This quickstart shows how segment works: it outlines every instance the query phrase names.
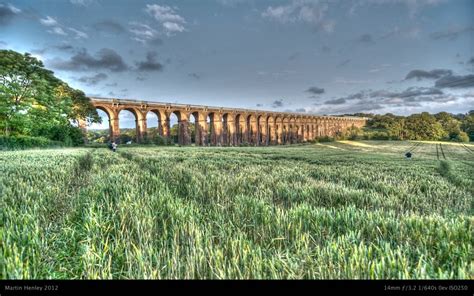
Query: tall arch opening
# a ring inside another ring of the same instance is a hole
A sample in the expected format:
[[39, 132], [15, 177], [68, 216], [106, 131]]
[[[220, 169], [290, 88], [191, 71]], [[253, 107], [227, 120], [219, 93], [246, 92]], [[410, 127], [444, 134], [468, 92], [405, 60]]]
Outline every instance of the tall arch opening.
[[194, 112], [189, 115], [188, 125], [188, 129], [190, 137], [190, 144], [197, 145], [199, 145], [199, 134], [198, 130], [199, 116], [197, 112]]
[[101, 123], [92, 123], [87, 129], [87, 138], [88, 142], [93, 143], [106, 143], [110, 142], [113, 137], [110, 119], [110, 116], [107, 110], [97, 106], [96, 110], [98, 114], [101, 119]]
[[261, 115], [257, 117], [259, 118], [258, 119], [257, 124], [258, 122], [257, 131], [258, 129], [257, 138], [258, 136], [257, 141], [258, 145], [266, 145], [267, 136], [267, 132], [266, 130], [267, 126], [266, 117], [262, 115]]
[[125, 144], [130, 143], [139, 142], [139, 128], [137, 122], [137, 116], [133, 110], [127, 109], [123, 109], [118, 113], [120, 136], [115, 140], [119, 143]]
[[230, 119], [230, 117], [228, 113], [226, 113], [222, 115], [221, 123], [222, 121], [222, 145], [227, 146], [229, 146], [231, 142], [230, 136], [231, 136], [229, 125]]
[[245, 133], [245, 119], [243, 115], [239, 114], [235, 116], [235, 132], [236, 136], [235, 137], [236, 145], [239, 145], [245, 142], [244, 131]]
[[217, 143], [216, 134], [215, 123], [216, 115], [213, 113], [209, 113], [206, 118], [207, 126], [207, 145], [210, 145], [215, 146]]
[[178, 111], [175, 111], [170, 113], [169, 118], [169, 139], [172, 144], [181, 144], [180, 141], [180, 136], [182, 132], [180, 129], [180, 120], [179, 115], [180, 115]]
[[165, 139], [163, 136], [162, 124], [162, 120], [160, 112], [157, 110], [150, 110], [146, 115], [146, 123], [147, 129], [145, 135], [145, 139], [144, 139], [146, 143], [165, 144]]
[[247, 122], [248, 134], [247, 138], [249, 143], [255, 145], [259, 144], [258, 143], [258, 122], [257, 118], [253, 115], [249, 115], [247, 118]]

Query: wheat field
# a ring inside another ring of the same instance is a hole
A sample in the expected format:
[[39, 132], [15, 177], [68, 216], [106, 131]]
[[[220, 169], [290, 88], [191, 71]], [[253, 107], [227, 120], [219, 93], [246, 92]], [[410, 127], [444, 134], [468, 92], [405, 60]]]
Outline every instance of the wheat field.
[[[327, 143], [273, 147], [119, 147], [117, 154], [103, 148], [91, 148], [9, 151], [0, 152], [0, 279], [262, 279], [426, 279], [474, 279], [474, 224], [473, 207], [474, 145], [437, 142], [342, 141]], [[412, 150], [414, 158], [407, 161], [402, 154]]]

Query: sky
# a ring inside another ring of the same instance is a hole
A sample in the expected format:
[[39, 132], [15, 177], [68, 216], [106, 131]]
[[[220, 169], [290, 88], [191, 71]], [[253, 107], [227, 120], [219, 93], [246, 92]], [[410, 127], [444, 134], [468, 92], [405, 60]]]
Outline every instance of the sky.
[[[60, 78], [90, 96], [255, 109], [337, 115], [357, 112], [406, 115], [426, 111], [433, 113], [440, 112], [465, 113], [474, 108], [474, 0], [297, 0], [275, 1], [251, 0], [154, 1], [150, 0], [80, 0], [0, 1], [0, 48], [32, 53]], [[130, 113], [123, 118], [131, 120]]]

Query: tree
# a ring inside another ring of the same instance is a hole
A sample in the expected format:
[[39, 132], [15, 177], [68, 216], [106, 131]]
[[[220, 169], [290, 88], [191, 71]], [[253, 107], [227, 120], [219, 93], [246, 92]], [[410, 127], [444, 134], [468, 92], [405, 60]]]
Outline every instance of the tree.
[[470, 141], [474, 141], [474, 110], [471, 110], [464, 118], [462, 122], [461, 127], [462, 131], [466, 133], [470, 140]]
[[[69, 130], [66, 134], [72, 138], [77, 138], [77, 131], [72, 130], [71, 122], [77, 122], [82, 119], [91, 122], [100, 122], [100, 118], [90, 100], [83, 92], [69, 87], [66, 83], [55, 77], [53, 72], [44, 68], [43, 63], [27, 53], [23, 54], [10, 50], [0, 50], [0, 127], [3, 133], [7, 136], [13, 132], [19, 134], [48, 136], [52, 129]], [[58, 134], [57, 130], [54, 134]]]
[[440, 123], [436, 121], [436, 118], [432, 115], [426, 112], [419, 114], [414, 114], [407, 117], [405, 121], [405, 128], [407, 132], [407, 138], [413, 140], [439, 140], [443, 138], [444, 132], [442, 127]]
[[22, 55], [14, 51], [8, 50], [0, 50], [0, 117], [2, 120], [4, 132], [7, 136], [12, 128], [12, 123], [20, 124], [26, 116], [23, 116], [33, 108], [39, 108], [39, 101], [40, 101], [52, 95], [54, 85], [58, 82], [54, 77], [50, 71], [44, 69], [42, 62], [27, 54]]

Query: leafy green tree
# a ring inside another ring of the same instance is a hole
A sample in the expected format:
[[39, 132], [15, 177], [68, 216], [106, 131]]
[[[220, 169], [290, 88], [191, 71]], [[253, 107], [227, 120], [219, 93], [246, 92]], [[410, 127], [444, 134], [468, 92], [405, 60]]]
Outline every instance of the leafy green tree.
[[453, 115], [446, 112], [441, 112], [434, 115], [437, 120], [441, 125], [443, 129], [444, 133], [443, 137], [447, 140], [456, 140], [459, 135], [461, 131], [460, 125], [460, 121], [455, 117]]
[[439, 140], [443, 138], [444, 131], [440, 123], [436, 121], [435, 117], [427, 112], [423, 112], [420, 114], [414, 114], [407, 117], [405, 121], [405, 128], [407, 132], [408, 139], [415, 140]]
[[0, 126], [2, 133], [8, 136], [12, 133], [17, 134], [34, 135], [58, 138], [59, 130], [67, 136], [68, 141], [74, 142], [78, 133], [70, 124], [81, 120], [92, 122], [101, 122], [100, 118], [90, 100], [83, 92], [69, 87], [66, 83], [55, 77], [53, 72], [44, 68], [43, 63], [27, 53], [23, 54], [10, 50], [0, 50]]
[[467, 116], [465, 116], [462, 122], [461, 127], [462, 131], [466, 133], [470, 140], [470, 141], [474, 141], [474, 110], [470, 110]]

